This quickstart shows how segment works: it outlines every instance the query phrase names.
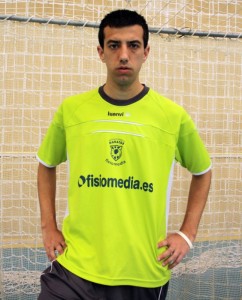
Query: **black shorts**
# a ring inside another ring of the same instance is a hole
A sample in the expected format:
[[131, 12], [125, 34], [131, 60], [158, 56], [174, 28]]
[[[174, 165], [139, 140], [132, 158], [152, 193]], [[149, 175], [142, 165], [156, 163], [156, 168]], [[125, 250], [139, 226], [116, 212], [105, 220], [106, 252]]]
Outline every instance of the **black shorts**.
[[154, 288], [146, 288], [130, 286], [107, 286], [94, 283], [81, 278], [73, 274], [62, 266], [56, 261], [54, 261], [51, 266], [46, 269], [42, 274], [40, 279], [41, 281], [41, 291], [39, 295], [38, 300], [86, 300], [165, 300], [168, 288], [168, 283], [162, 287]]

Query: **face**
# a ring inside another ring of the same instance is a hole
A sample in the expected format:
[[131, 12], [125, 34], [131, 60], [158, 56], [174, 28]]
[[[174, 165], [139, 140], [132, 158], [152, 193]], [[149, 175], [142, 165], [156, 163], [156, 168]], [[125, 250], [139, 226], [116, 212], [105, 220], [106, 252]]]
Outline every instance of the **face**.
[[104, 32], [105, 39], [104, 40], [104, 47], [98, 46], [98, 52], [101, 60], [106, 64], [107, 70], [107, 84], [114, 84], [118, 86], [129, 86], [133, 84], [139, 83], [139, 72], [148, 55], [149, 51], [149, 45], [144, 50], [143, 35], [143, 29], [140, 25], [131, 26], [120, 28], [115, 28], [105, 27]]

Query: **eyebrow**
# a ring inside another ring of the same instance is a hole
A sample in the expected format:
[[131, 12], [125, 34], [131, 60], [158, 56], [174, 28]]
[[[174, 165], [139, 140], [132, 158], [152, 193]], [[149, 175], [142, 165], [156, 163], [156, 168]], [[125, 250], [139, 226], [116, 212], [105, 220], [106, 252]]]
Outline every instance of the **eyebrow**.
[[[122, 43], [121, 42], [120, 40], [108, 40], [107, 43], [108, 45], [113, 43], [118, 44]], [[131, 40], [126, 42], [130, 44], [130, 43], [134, 43], [143, 44], [138, 40]]]

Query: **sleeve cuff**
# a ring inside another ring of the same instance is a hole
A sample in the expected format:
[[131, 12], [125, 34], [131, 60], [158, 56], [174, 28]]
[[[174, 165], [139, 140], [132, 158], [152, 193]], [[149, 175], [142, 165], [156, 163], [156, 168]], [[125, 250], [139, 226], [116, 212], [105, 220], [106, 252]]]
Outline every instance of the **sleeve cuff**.
[[42, 160], [41, 160], [37, 154], [36, 153], [36, 158], [39, 162], [40, 163], [46, 167], [49, 168], [54, 168], [57, 166], [51, 165], [50, 165], [46, 163]]
[[212, 169], [212, 163], [208, 168], [201, 172], [197, 173], [191, 173], [196, 176], [202, 175], [206, 173]]

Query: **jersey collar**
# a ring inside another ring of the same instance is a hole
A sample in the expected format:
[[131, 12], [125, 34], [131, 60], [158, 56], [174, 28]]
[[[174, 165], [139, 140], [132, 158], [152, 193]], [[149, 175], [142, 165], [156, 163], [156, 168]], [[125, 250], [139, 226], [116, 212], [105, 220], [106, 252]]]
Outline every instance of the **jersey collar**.
[[148, 87], [143, 84], [144, 87], [142, 91], [134, 97], [131, 98], [126, 100], [117, 100], [110, 97], [104, 92], [104, 85], [99, 87], [99, 89], [98, 91], [101, 97], [106, 101], [113, 105], [120, 106], [124, 106], [132, 104], [140, 100], [141, 99], [148, 93], [149, 89]]

